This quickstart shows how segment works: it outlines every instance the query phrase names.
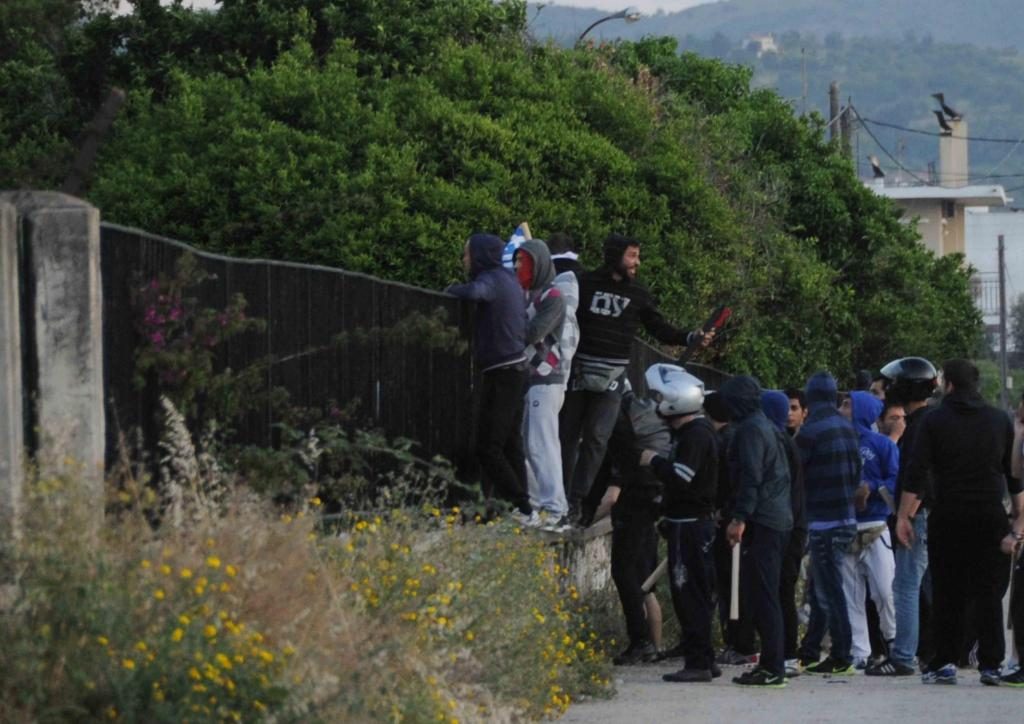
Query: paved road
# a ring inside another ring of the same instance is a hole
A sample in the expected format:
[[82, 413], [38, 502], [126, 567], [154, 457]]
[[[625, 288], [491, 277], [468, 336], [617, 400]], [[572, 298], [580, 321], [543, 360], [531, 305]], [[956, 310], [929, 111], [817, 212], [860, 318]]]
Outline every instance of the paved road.
[[857, 676], [829, 678], [804, 675], [792, 680], [784, 690], [749, 690], [732, 684], [730, 679], [742, 670], [738, 667], [724, 667], [724, 675], [710, 684], [672, 684], [661, 681], [661, 675], [678, 668], [667, 663], [615, 668], [618, 695], [610, 701], [590, 701], [573, 705], [561, 721], [591, 724], [616, 723], [643, 724], [647, 722], [735, 722], [794, 723], [893, 722], [903, 724], [926, 721], [930, 724], [949, 723], [989, 724], [999, 722], [1024, 723], [1024, 689], [981, 686], [974, 670], [962, 670], [959, 684], [955, 686], [924, 686], [917, 677], [895, 678]]

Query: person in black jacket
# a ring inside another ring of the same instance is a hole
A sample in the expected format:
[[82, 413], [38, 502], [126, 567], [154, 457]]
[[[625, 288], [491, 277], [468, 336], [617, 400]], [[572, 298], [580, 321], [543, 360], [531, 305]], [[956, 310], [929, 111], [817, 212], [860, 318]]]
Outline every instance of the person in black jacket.
[[729, 455], [730, 466], [737, 482], [737, 493], [731, 521], [726, 533], [731, 544], [741, 546], [741, 578], [746, 579], [748, 596], [741, 605], [752, 608], [756, 628], [762, 644], [759, 663], [756, 668], [732, 679], [734, 683], [746, 686], [781, 688], [786, 686], [782, 615], [779, 598], [782, 557], [793, 523], [790, 493], [791, 483], [786, 451], [783, 443], [761, 409], [761, 387], [755, 378], [737, 375], [728, 381], [719, 389], [732, 414], [735, 431]]
[[528, 376], [525, 350], [527, 314], [525, 298], [515, 275], [502, 266], [501, 256], [506, 242], [491, 234], [477, 233], [469, 237], [464, 247], [463, 264], [470, 281], [449, 286], [446, 291], [454, 296], [477, 303], [474, 337], [474, 353], [481, 372], [480, 402], [476, 451], [484, 475], [483, 488], [487, 499], [494, 489], [515, 506], [510, 516], [525, 527], [539, 527], [540, 520], [529, 499], [522, 434], [524, 399]]
[[624, 395], [618, 418], [609, 443], [607, 456], [595, 484], [595, 491], [600, 487], [605, 488], [595, 519], [599, 519], [610, 511], [612, 526], [611, 572], [625, 617], [629, 646], [612, 660], [616, 666], [652, 661], [657, 657], [660, 642], [661, 612], [655, 594], [643, 590], [643, 584], [657, 567], [658, 541], [655, 524], [659, 516], [662, 497], [662, 484], [649, 468], [639, 466], [640, 453], [647, 448], [668, 456], [672, 443], [671, 428], [657, 413], [657, 404], [628, 392]]
[[786, 662], [786, 677], [794, 677], [800, 674], [798, 643], [798, 619], [796, 595], [796, 587], [807, 541], [807, 528], [803, 484], [803, 472], [796, 444], [787, 432], [786, 427], [790, 410], [789, 405], [790, 399], [787, 394], [776, 390], [767, 390], [762, 395], [762, 408], [766, 416], [775, 427], [786, 449], [791, 482], [790, 498], [793, 515], [793, 527], [783, 555], [780, 576], [780, 602], [783, 616], [784, 632], [784, 651]]
[[[575, 356], [560, 419], [564, 482], [571, 511], [577, 516], [603, 460], [608, 440], [612, 431], [626, 384], [626, 368], [630, 360], [634, 337], [641, 326], [657, 339], [666, 344], [685, 345], [694, 333], [672, 326], [662, 317], [650, 292], [636, 280], [640, 255], [639, 242], [613, 233], [604, 241], [604, 266], [580, 276], [580, 300], [577, 316], [580, 327], [580, 343]], [[590, 516], [584, 513], [580, 522], [587, 523]], [[714, 335], [709, 333], [704, 343], [709, 343]]]
[[712, 640], [712, 625], [714, 606], [714, 563], [711, 549], [715, 533], [714, 512], [718, 466], [717, 436], [710, 422], [700, 414], [704, 398], [703, 383], [679, 366], [657, 363], [646, 371], [647, 384], [658, 404], [657, 410], [673, 430], [672, 451], [667, 455], [655, 450], [645, 450], [640, 457], [640, 465], [648, 465], [663, 485], [661, 529], [667, 540], [669, 577], [672, 601], [681, 629], [685, 661], [684, 669], [662, 677], [671, 682], [710, 682], [716, 673]]
[[1011, 534], [1002, 500], [1008, 490], [1016, 518], [1024, 504], [1021, 482], [1012, 476], [1011, 461], [1014, 432], [1008, 415], [986, 404], [978, 392], [979, 371], [969, 360], [953, 359], [943, 364], [945, 398], [922, 422], [908, 466], [897, 519], [897, 536], [906, 547], [913, 543], [914, 533], [910, 515], [917, 507], [931, 471], [934, 501], [928, 520], [928, 552], [932, 578], [935, 653], [922, 676], [923, 683], [955, 683], [968, 606], [973, 602], [978, 638], [978, 667], [982, 684], [1000, 685], [1001, 666], [1006, 649], [1002, 626], [1002, 599], [1008, 583], [1008, 560], [1004, 549], [1015, 544], [1021, 525]]

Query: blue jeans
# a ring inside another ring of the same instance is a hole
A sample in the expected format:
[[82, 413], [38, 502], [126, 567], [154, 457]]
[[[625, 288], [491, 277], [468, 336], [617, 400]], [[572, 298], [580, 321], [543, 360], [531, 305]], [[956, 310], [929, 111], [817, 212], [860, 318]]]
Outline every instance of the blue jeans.
[[842, 581], [842, 566], [856, 533], [856, 525], [846, 525], [835, 528], [809, 531], [809, 546], [811, 571], [814, 581], [814, 591], [819, 608], [824, 615], [832, 641], [830, 656], [836, 662], [849, 663], [851, 656], [852, 634]]
[[914, 665], [919, 639], [919, 602], [921, 582], [928, 567], [927, 528], [928, 511], [922, 508], [912, 520], [915, 539], [911, 548], [906, 548], [894, 540], [895, 572], [893, 587], [896, 627], [895, 638], [890, 650], [891, 661], [910, 667]]

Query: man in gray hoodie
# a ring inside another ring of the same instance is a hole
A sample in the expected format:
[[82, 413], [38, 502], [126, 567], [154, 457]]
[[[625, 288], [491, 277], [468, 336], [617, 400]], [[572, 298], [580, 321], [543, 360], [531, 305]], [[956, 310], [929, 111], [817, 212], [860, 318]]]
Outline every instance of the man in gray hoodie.
[[735, 430], [728, 454], [729, 465], [737, 487], [731, 522], [725, 532], [731, 545], [741, 545], [741, 575], [747, 584], [741, 588], [747, 595], [743, 603], [753, 614], [754, 623], [762, 644], [759, 666], [735, 678], [733, 682], [741, 685], [775, 688], [785, 688], [785, 668], [782, 612], [779, 595], [782, 558], [793, 524], [790, 494], [791, 482], [786, 450], [761, 407], [762, 390], [757, 380], [749, 376], [736, 376], [725, 382], [719, 391], [731, 414]]
[[526, 395], [523, 425], [523, 435], [526, 459], [533, 474], [530, 478], [530, 497], [545, 519], [544, 528], [560, 531], [566, 525], [564, 521], [568, 508], [563, 484], [558, 419], [565, 393], [568, 364], [562, 349], [563, 332], [567, 317], [567, 296], [560, 287], [555, 285], [555, 269], [547, 246], [541, 239], [526, 240], [515, 252], [513, 259], [517, 277], [527, 296], [526, 354], [529, 365], [529, 380]]

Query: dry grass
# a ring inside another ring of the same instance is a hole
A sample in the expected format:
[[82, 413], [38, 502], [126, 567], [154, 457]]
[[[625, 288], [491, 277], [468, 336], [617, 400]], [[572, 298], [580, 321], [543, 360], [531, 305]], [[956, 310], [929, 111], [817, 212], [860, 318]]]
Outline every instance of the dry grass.
[[578, 596], [567, 584], [554, 549], [506, 524], [465, 524], [457, 510], [394, 510], [366, 516], [350, 515], [333, 535], [318, 530], [317, 501], [286, 515], [250, 495], [237, 494], [212, 508], [195, 497], [175, 527], [166, 521], [156, 532], [139, 512], [142, 493], [120, 491], [119, 511], [97, 536], [81, 523], [88, 505], [76, 497], [73, 472], [33, 481], [21, 547], [3, 553], [3, 568], [11, 572], [13, 597], [0, 619], [7, 655], [0, 658], [0, 721], [242, 721], [268, 717], [276, 721], [507, 721], [559, 716], [575, 698], [609, 691], [603, 645], [579, 612]]

